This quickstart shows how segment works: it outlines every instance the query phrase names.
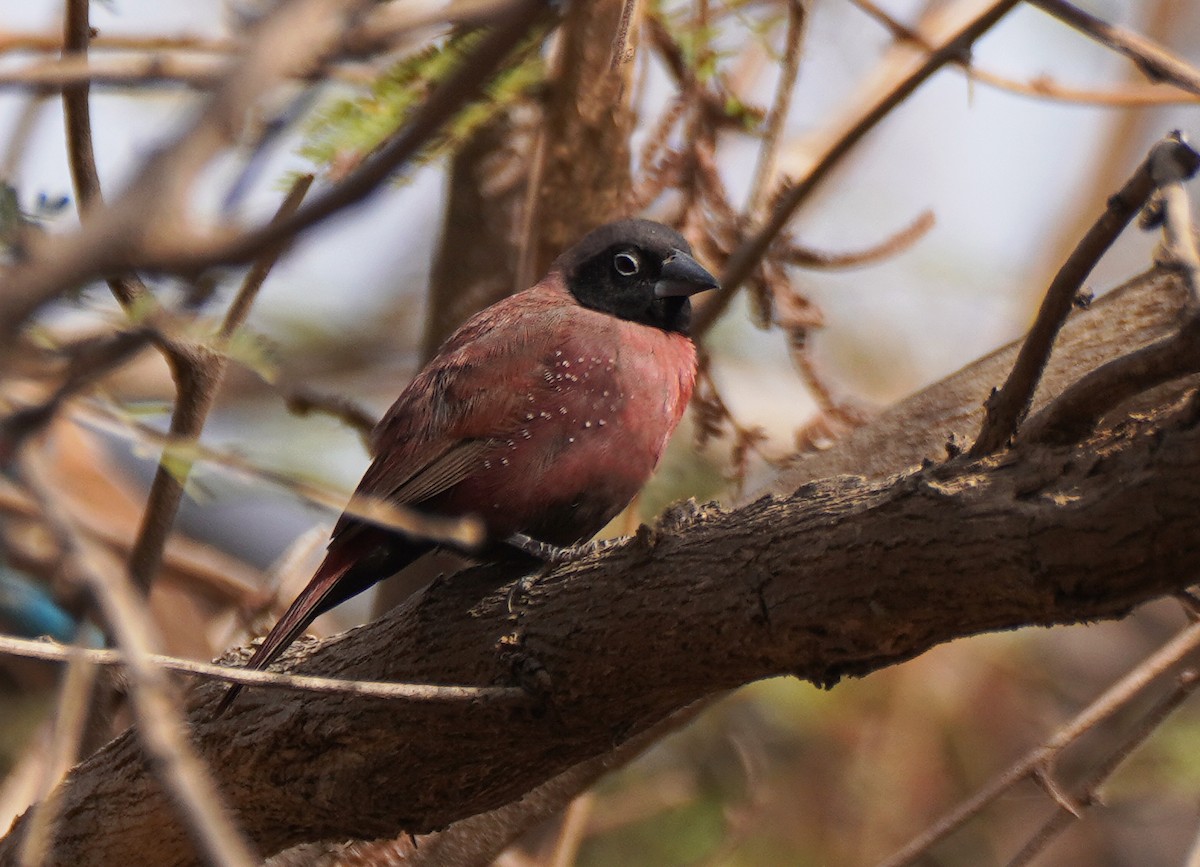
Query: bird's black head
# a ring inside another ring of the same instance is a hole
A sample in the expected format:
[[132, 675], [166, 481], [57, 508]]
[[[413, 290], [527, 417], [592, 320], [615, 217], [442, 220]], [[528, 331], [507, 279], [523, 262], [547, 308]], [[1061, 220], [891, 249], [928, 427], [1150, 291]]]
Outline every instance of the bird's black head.
[[581, 305], [631, 321], [686, 334], [691, 316], [690, 295], [719, 286], [718, 281], [692, 257], [690, 245], [678, 232], [657, 222], [639, 219], [627, 219], [608, 224], [593, 231], [557, 259], [554, 267], [563, 273], [568, 289]]

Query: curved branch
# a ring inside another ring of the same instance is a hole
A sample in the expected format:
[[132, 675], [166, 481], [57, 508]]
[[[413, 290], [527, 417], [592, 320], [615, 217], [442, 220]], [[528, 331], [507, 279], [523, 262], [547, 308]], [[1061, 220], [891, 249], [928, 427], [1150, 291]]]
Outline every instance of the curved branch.
[[[982, 631], [1121, 616], [1139, 602], [1183, 588], [1200, 565], [1200, 432], [1186, 415], [1145, 419], [1072, 448], [1024, 444], [1004, 456], [976, 462], [964, 458], [878, 483], [843, 477], [807, 485], [788, 497], [765, 497], [737, 511], [683, 508], [622, 546], [576, 561], [515, 589], [484, 568], [458, 574], [362, 629], [296, 649], [290, 666], [306, 673], [364, 679], [525, 686], [538, 701], [524, 708], [467, 703], [438, 707], [337, 696], [320, 699], [252, 690], [225, 718], [206, 718], [221, 688], [199, 687], [192, 716], [194, 744], [210, 763], [245, 832], [266, 852], [309, 839], [386, 836], [428, 830], [505, 804], [570, 766], [599, 755], [698, 698], [762, 677], [788, 673], [826, 685], [913, 657], [937, 643]], [[195, 863], [185, 838], [133, 739], [126, 734], [76, 768], [61, 792], [63, 818], [50, 864], [129, 864], [129, 852], [145, 853], [146, 863]], [[0, 862], [21, 834], [21, 824], [0, 846]]]

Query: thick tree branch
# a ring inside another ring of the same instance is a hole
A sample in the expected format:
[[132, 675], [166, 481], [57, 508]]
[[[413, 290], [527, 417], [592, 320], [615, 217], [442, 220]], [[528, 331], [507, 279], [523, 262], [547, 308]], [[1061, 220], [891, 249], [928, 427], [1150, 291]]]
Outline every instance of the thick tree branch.
[[[469, 704], [437, 707], [363, 699], [250, 691], [226, 718], [206, 719], [219, 688], [201, 686], [193, 719], [196, 748], [210, 761], [239, 820], [262, 851], [273, 851], [310, 838], [394, 836], [404, 830], [423, 831], [499, 806], [577, 763], [599, 755], [698, 698], [765, 676], [789, 672], [824, 685], [909, 658], [940, 642], [988, 630], [1119, 616], [1141, 601], [1185, 587], [1200, 564], [1200, 435], [1189, 414], [1163, 410], [1071, 448], [1031, 443], [981, 462], [962, 458], [876, 483], [845, 477], [807, 485], [788, 497], [762, 499], [736, 511], [683, 510], [616, 550], [572, 563], [515, 591], [479, 569], [438, 584], [377, 622], [329, 641], [304, 643], [289, 659], [305, 673], [379, 680], [525, 686], [540, 700], [525, 708]], [[78, 767], [62, 791], [63, 818], [51, 863], [128, 865], [131, 851], [156, 864], [194, 863], [194, 857], [131, 736], [125, 735]], [[0, 845], [0, 864], [21, 833], [19, 829]]]

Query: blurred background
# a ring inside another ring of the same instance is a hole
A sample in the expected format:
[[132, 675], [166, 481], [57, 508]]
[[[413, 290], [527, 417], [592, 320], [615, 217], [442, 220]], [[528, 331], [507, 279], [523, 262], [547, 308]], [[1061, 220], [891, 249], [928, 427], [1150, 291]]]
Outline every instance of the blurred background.
[[[1196, 129], [1197, 104], [1179, 91], [1150, 87], [1131, 62], [1031, 6], [1020, 5], [975, 46], [972, 75], [953, 65], [936, 74], [863, 141], [789, 225], [795, 245], [847, 263], [839, 267], [791, 266], [785, 277], [810, 319], [798, 358], [796, 329], [763, 324], [752, 293], [742, 292], [704, 337], [711, 386], [731, 416], [712, 437], [690, 422], [676, 435], [663, 468], [616, 533], [686, 496], [732, 503], [768, 482], [822, 414], [848, 424], [943, 377], [1023, 333], [1054, 270], [1155, 140], [1172, 128]], [[502, 863], [805, 865], [874, 864], [1057, 729], [1186, 622], [1181, 606], [1164, 600], [1120, 622], [975, 637], [827, 692], [786, 677], [742, 688], [575, 803], [569, 841], [560, 822], [527, 837]], [[358, 431], [331, 415], [292, 413], [287, 402], [299, 392], [337, 396], [380, 416], [420, 364], [430, 316], [430, 280], [447, 207], [448, 157], [443, 153], [310, 233], [276, 265], [254, 306], [202, 442], [282, 475], [349, 492], [370, 460]], [[262, 627], [306, 580], [336, 516], [276, 487], [202, 463], [195, 468], [155, 600], [166, 650], [207, 660]], [[1039, 863], [1066, 865], [1184, 864], [1200, 830], [1200, 715], [1193, 703], [1174, 715], [1104, 789], [1104, 805], [1073, 826]], [[803, 4], [797, 71], [772, 177], [796, 176], [925, 49], [890, 32], [867, 2], [812, 0]], [[426, 44], [341, 65], [319, 88], [282, 94], [263, 119], [283, 120], [274, 140], [211, 166], [193, 217], [213, 222], [269, 216], [297, 172], [336, 180], [349, 138], [363, 132], [345, 117], [393, 66]], [[654, 14], [748, 113], [745, 130], [721, 129], [712, 154], [731, 203], [744, 208], [756, 182], [762, 124], [783, 70], [789, 4], [763, 1], [725, 4], [648, 3]], [[159, 450], [125, 436], [83, 405], [54, 422], [44, 448], [81, 515], [114, 538], [134, 534]], [[0, 89], [0, 179], [27, 219], [57, 233], [77, 222], [58, 96], [8, 84]], [[152, 86], [94, 88], [90, 103], [101, 186], [112, 194], [194, 114], [204, 96], [194, 87], [162, 81]], [[225, 59], [262, 4], [111, 0], [91, 4], [101, 41], [129, 39], [105, 57], [144, 56], [160, 36], [184, 41], [181, 57]], [[0, 632], [69, 638], [38, 524], [8, 490], [1, 491]], [[0, 657], [0, 825], [23, 807], [15, 780], [53, 705], [56, 671], [44, 665]], [[1014, 791], [935, 850], [928, 864], [1004, 864], [1053, 808], [1045, 793], [1029, 784]], [[1090, 13], [1153, 38], [1192, 63], [1200, 63], [1200, 7], [1182, 0], [1081, 3]], [[62, 4], [39, 0], [0, 0], [0, 80], [57, 53]], [[165, 430], [174, 391], [165, 364], [149, 351], [104, 380], [99, 397], [128, 417]], [[632, 138], [635, 170], [678, 86], [663, 60], [646, 50], [634, 68], [637, 112]], [[61, 343], [113, 327], [124, 316], [101, 285], [45, 313], [38, 326]], [[883, 12], [932, 39], [978, 11], [978, 2], [886, 0]], [[1155, 236], [1131, 229], [1101, 263], [1088, 284], [1099, 295], [1151, 266]], [[1066, 757], [1064, 776], [1089, 764], [1122, 731], [1121, 718]], [[364, 595], [321, 620], [322, 631], [338, 631], [369, 617], [373, 600]], [[215, 273], [206, 315], [218, 316], [241, 276]], [[879, 257], [858, 257], [921, 222], [927, 212], [933, 224]], [[196, 287], [147, 274], [161, 298], [186, 300]], [[647, 203], [649, 217], [674, 214], [670, 194]]]

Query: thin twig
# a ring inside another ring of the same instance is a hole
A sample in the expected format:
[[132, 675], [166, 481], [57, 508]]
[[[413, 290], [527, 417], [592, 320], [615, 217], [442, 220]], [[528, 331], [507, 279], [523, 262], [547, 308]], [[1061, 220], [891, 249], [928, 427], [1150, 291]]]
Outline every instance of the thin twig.
[[1194, 94], [1200, 95], [1200, 72], [1186, 62], [1152, 40], [1102, 20], [1063, 0], [1028, 0], [1032, 5], [1087, 35], [1106, 46], [1127, 56], [1152, 80], [1169, 82]]
[[[352, 695], [385, 699], [430, 702], [486, 701], [491, 702], [521, 701], [528, 698], [528, 692], [518, 687], [482, 687], [372, 682], [350, 680], [246, 669], [177, 658], [158, 654], [149, 654], [146, 661], [160, 668], [207, 679], [258, 687], [332, 694]], [[128, 662], [120, 650], [74, 648], [47, 641], [0, 636], [0, 653], [27, 658], [60, 663], [76, 658], [101, 666], [124, 666]]]
[[1038, 771], [1051, 766], [1058, 754], [1085, 734], [1124, 708], [1151, 683], [1200, 647], [1200, 622], [1188, 626], [1110, 688], [1044, 743], [1030, 752], [974, 795], [940, 818], [919, 835], [894, 854], [880, 863], [877, 867], [904, 867], [917, 863], [933, 846], [959, 828], [1019, 782], [1030, 778]]
[[297, 386], [286, 390], [283, 393], [286, 409], [297, 416], [305, 416], [315, 413], [325, 414], [337, 419], [355, 431], [362, 440], [369, 453], [372, 449], [371, 438], [378, 419], [376, 415], [351, 399], [342, 395], [323, 393], [304, 386]]
[[[243, 323], [264, 280], [283, 252], [283, 246], [277, 243], [265, 249], [248, 271], [221, 324], [216, 349], [197, 343], [170, 342], [167, 353], [176, 385], [176, 401], [169, 427], [169, 433], [173, 441], [180, 444], [196, 441], [200, 436], [227, 372], [228, 358], [222, 351], [235, 330]], [[173, 528], [191, 466], [190, 461], [168, 460], [165, 455], [158, 466], [148, 494], [141, 524], [129, 558], [130, 571], [136, 586], [147, 594], [161, 565], [165, 543]], [[312, 183], [313, 175], [303, 175], [296, 179], [273, 219], [277, 223], [296, 211]]]
[[1099, 787], [1109, 779], [1131, 754], [1159, 729], [1168, 716], [1188, 698], [1200, 683], [1200, 678], [1194, 670], [1187, 670], [1180, 674], [1176, 687], [1143, 715], [1136, 726], [1122, 739], [1111, 753], [1076, 786], [1075, 792], [1069, 799], [1070, 807], [1060, 800], [1055, 811], [1008, 863], [1007, 867], [1025, 867], [1060, 834], [1081, 817], [1083, 811], [1095, 805]]
[[803, 3], [798, 0], [788, 0], [787, 5], [788, 16], [779, 81], [770, 110], [765, 120], [759, 156], [746, 205], [746, 212], [753, 217], [757, 217], [765, 201], [773, 175], [782, 133], [797, 81], [801, 56], [801, 44], [808, 15]]
[[259, 862], [237, 830], [210, 773], [186, 738], [185, 720], [163, 670], [150, 661], [151, 631], [149, 620], [123, 566], [115, 557], [96, 545], [58, 508], [52, 491], [42, 482], [39, 469], [26, 459], [22, 474], [35, 497], [41, 501], [46, 521], [68, 552], [67, 563], [92, 593], [93, 600], [122, 651], [129, 680], [130, 703], [136, 722], [136, 731], [152, 768], [176, 805], [182, 821], [200, 851], [213, 863], [222, 867], [251, 867]]
[[115, 87], [125, 91], [137, 87], [181, 86], [194, 89], [210, 89], [220, 81], [232, 61], [224, 57], [182, 57], [166, 54], [155, 53], [146, 55], [98, 60], [81, 57], [66, 57], [56, 60], [42, 60], [20, 67], [0, 70], [0, 91], [27, 89], [64, 92], [95, 87]]
[[460, 549], [471, 550], [483, 543], [485, 535], [481, 522], [473, 517], [447, 517], [424, 513], [382, 498], [355, 496], [295, 477], [290, 474], [256, 466], [242, 457], [212, 449], [193, 441], [178, 442], [169, 435], [141, 423], [130, 421], [118, 411], [93, 401], [72, 408], [71, 415], [81, 424], [139, 444], [172, 450], [176, 458], [190, 462], [203, 461], [220, 468], [231, 476], [254, 482], [267, 482], [308, 501], [408, 535], [441, 543]]
[[860, 116], [816, 161], [805, 177], [776, 198], [776, 205], [767, 220], [735, 249], [726, 263], [720, 278], [723, 291], [698, 312], [693, 327], [694, 333], [703, 334], [731, 303], [737, 289], [744, 284], [797, 210], [865, 136], [939, 69], [967, 54], [974, 43], [1016, 5], [1019, 0], [996, 0], [935, 48], [917, 68], [904, 77]]
[[64, 656], [66, 663], [52, 725], [52, 737], [47, 746], [47, 754], [42, 764], [42, 775], [36, 800], [32, 806], [28, 832], [21, 843], [19, 860], [21, 867], [36, 867], [45, 863], [59, 806], [53, 789], [64, 772], [77, 762], [89, 705], [88, 698], [94, 685], [96, 669], [94, 663], [88, 660], [78, 647], [64, 647]]
[[971, 80], [995, 89], [1040, 100], [1050, 100], [1075, 104], [1123, 108], [1175, 105], [1194, 105], [1200, 100], [1200, 96], [1186, 91], [1173, 84], [1139, 85], [1129, 85], [1098, 89], [1071, 87], [1044, 76], [1038, 77], [1026, 82], [1007, 77], [973, 65], [970, 69]]
[[[69, 166], [76, 195], [80, 220], [86, 220], [90, 212], [104, 205], [95, 159], [90, 113], [89, 84], [85, 81], [63, 88], [62, 97]], [[91, 31], [89, 18], [90, 0], [68, 0], [64, 21], [63, 42], [63, 59], [75, 59], [86, 64]], [[127, 309], [147, 296], [149, 291], [143, 282], [133, 273], [106, 277], [114, 297]]]
[[1161, 184], [1165, 263], [1180, 274], [1189, 291], [1189, 303], [1178, 331], [1136, 351], [1125, 354], [1091, 371], [1069, 387], [1027, 424], [1021, 438], [1031, 441], [1068, 441], [1087, 434], [1104, 414], [1126, 400], [1160, 384], [1200, 371], [1200, 256], [1196, 248], [1189, 203], [1182, 183], [1200, 168], [1200, 154], [1181, 144], [1174, 148], [1155, 147], [1149, 160], [1153, 182]]
[[857, 267], [889, 258], [907, 249], [923, 237], [936, 223], [934, 212], [927, 210], [921, 213], [907, 226], [877, 244], [861, 250], [843, 253], [829, 253], [791, 245], [781, 257], [790, 264], [813, 269], [835, 269]]
[[988, 399], [982, 428], [968, 453], [974, 458], [994, 453], [1009, 441], [1026, 415], [1057, 336], [1083, 283], [1098, 261], [1128, 224], [1145, 205], [1158, 186], [1153, 166], [1164, 160], [1190, 165], [1189, 177], [1193, 173], [1200, 158], [1177, 134], [1171, 134], [1159, 142], [1118, 193], [1109, 199], [1106, 210], [1078, 244], [1055, 276], [1047, 290], [1036, 319], [1003, 386]]
[[[1165, 86], [1123, 87], [1100, 90], [1072, 88], [1061, 85], [1046, 77], [1040, 77], [1028, 83], [1015, 80], [981, 68], [965, 58], [955, 64], [971, 79], [997, 89], [1040, 99], [1052, 99], [1066, 102], [1121, 107], [1191, 103], [1196, 102], [1198, 95], [1173, 82]], [[930, 50], [929, 43], [920, 32], [899, 21], [871, 0], [849, 0], [852, 4], [888, 30], [896, 40], [910, 43], [924, 50]]]

